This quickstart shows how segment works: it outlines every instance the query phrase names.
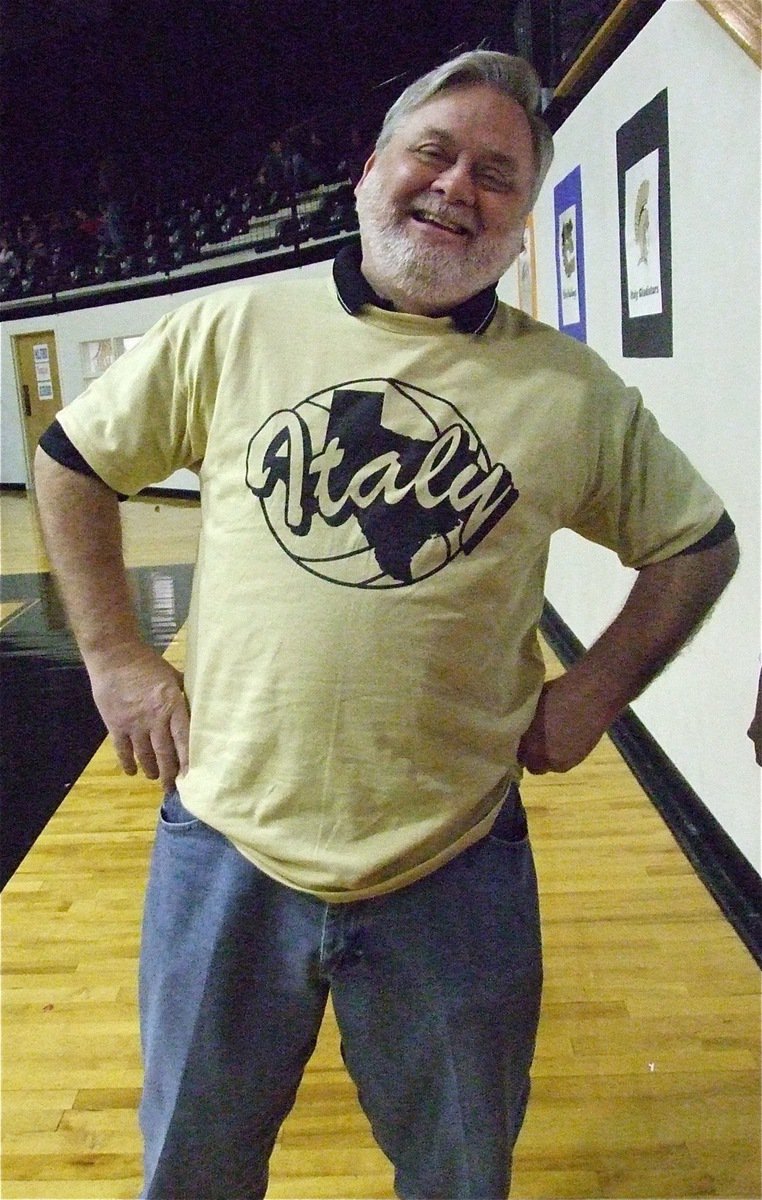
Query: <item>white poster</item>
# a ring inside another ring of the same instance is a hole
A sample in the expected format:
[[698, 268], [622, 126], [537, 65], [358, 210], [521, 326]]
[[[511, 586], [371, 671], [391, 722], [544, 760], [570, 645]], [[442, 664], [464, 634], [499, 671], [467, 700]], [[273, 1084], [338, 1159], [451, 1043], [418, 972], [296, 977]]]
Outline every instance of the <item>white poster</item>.
[[51, 380], [52, 377], [49, 359], [47, 362], [39, 361], [35, 361], [35, 373], [37, 381], [44, 381]]
[[659, 151], [657, 147], [625, 172], [625, 231], [628, 305], [630, 318], [663, 313], [659, 232]]
[[45, 344], [35, 344], [33, 347], [33, 355], [36, 363], [49, 361], [49, 347]]
[[96, 377], [104, 373], [106, 369], [113, 364], [115, 357], [113, 344], [111, 338], [86, 342], [81, 344], [84, 378], [91, 378]]
[[579, 324], [580, 317], [576, 212], [576, 205], [572, 205], [558, 215], [557, 245], [559, 258], [558, 275], [560, 280], [562, 327]]
[[37, 386], [38, 398], [41, 400], [54, 400], [54, 394], [52, 382], [38, 382]]

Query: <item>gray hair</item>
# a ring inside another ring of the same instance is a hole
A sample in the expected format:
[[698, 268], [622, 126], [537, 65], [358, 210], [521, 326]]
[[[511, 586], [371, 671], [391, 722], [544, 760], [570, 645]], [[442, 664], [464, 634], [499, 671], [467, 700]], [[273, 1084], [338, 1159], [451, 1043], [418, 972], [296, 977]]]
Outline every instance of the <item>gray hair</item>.
[[416, 110], [439, 93], [470, 84], [486, 84], [516, 101], [526, 114], [531, 132], [535, 164], [535, 181], [530, 202], [535, 201], [552, 161], [554, 150], [551, 131], [539, 114], [541, 99], [541, 82], [533, 66], [523, 58], [489, 50], [476, 50], [463, 53], [428, 72], [407, 87], [386, 113], [376, 144], [376, 150], [382, 150], [402, 123]]

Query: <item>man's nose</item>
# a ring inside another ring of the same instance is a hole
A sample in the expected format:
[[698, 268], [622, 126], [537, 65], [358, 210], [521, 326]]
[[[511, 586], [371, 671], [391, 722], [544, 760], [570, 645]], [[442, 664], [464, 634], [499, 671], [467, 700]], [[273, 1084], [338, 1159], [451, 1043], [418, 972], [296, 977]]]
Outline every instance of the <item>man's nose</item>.
[[471, 206], [475, 203], [476, 191], [468, 165], [458, 160], [450, 165], [438, 175], [431, 188], [452, 203], [461, 203]]

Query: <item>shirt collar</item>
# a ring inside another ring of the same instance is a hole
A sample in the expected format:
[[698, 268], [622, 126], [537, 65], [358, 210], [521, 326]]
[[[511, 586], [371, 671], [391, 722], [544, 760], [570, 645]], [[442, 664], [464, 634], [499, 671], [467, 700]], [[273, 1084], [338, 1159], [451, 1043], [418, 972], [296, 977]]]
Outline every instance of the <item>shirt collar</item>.
[[[333, 276], [339, 300], [347, 312], [354, 315], [366, 304], [392, 311], [394, 307], [390, 301], [378, 296], [360, 269], [361, 249], [358, 244], [342, 247], [334, 260]], [[461, 333], [482, 334], [487, 328], [496, 314], [498, 301], [494, 284], [451, 309], [449, 315], [454, 325]]]

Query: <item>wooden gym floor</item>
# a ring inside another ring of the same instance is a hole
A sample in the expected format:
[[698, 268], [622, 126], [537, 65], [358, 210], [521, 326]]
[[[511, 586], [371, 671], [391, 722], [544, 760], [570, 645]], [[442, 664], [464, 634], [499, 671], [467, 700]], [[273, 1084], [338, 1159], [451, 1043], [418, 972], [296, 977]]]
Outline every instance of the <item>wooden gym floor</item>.
[[[586, 763], [565, 777], [527, 778], [523, 787], [540, 877], [545, 939], [546, 988], [530, 1109], [517, 1151], [512, 1195], [516, 1200], [582, 1198], [760, 1197], [760, 980], [757, 968], [610, 743], [605, 740]], [[120, 775], [107, 743], [99, 746], [4, 889], [2, 901], [3, 1000], [2, 1196], [9, 1200], [109, 1200], [137, 1196], [141, 1182], [136, 1110], [141, 1080], [136, 1013], [136, 968], [142, 892], [158, 801], [156, 785]], [[385, 1200], [393, 1196], [391, 1168], [375, 1145], [340, 1059], [337, 1028], [329, 1010], [314, 1058], [273, 1153], [270, 1199]], [[199, 510], [191, 504], [142, 500], [123, 505], [127, 559], [131, 567], [162, 568], [156, 579], [193, 560]], [[26, 495], [1, 495], [3, 576], [42, 573], [48, 569]], [[13, 600], [0, 613], [8, 632], [21, 607]], [[179, 665], [183, 646], [181, 629], [166, 652]], [[36, 706], [44, 720], [44, 695]], [[548, 654], [549, 671], [560, 669]]]

